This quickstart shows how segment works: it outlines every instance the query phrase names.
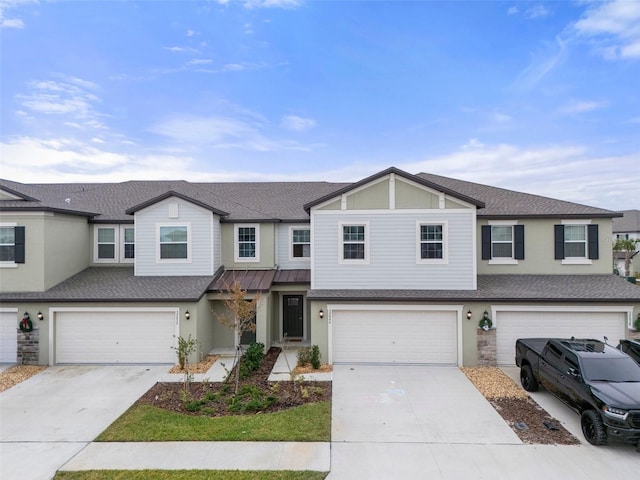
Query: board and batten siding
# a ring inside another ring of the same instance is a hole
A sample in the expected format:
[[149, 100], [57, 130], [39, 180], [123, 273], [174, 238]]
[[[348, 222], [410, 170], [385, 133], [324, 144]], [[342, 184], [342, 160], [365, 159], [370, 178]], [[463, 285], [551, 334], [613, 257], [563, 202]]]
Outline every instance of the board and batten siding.
[[[313, 248], [312, 288], [317, 289], [447, 289], [466, 290], [475, 289], [474, 241], [475, 217], [473, 210], [443, 210], [392, 210], [380, 212], [345, 213], [336, 211], [313, 214], [312, 240]], [[434, 224], [447, 222], [447, 263], [418, 263], [418, 246], [417, 223]], [[368, 223], [369, 261], [363, 264], [340, 263], [341, 248], [340, 223], [353, 224]]]
[[[220, 239], [220, 226], [219, 217], [208, 210], [176, 197], [170, 197], [135, 213], [135, 233], [136, 237], [135, 272], [136, 276], [168, 276], [213, 275], [219, 264], [214, 261], [215, 239]], [[173, 225], [177, 226], [186, 225], [190, 227], [190, 243], [189, 248], [191, 258], [187, 261], [158, 261], [159, 240], [158, 235], [158, 225]], [[169, 204], [177, 204], [178, 215], [174, 217], [169, 216]]]
[[279, 266], [280, 269], [309, 269], [311, 265], [310, 257], [308, 258], [302, 258], [292, 259], [292, 242], [291, 233], [292, 229], [310, 229], [310, 223], [302, 224], [281, 223], [277, 225], [277, 234], [276, 239], [277, 243], [276, 247], [277, 251], [277, 258], [276, 262]]

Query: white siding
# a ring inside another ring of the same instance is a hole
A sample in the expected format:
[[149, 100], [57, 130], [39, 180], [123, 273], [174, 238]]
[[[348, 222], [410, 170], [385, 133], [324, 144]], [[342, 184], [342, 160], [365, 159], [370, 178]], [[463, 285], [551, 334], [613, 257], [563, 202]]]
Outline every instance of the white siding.
[[[313, 255], [312, 288], [317, 289], [451, 289], [462, 290], [475, 288], [474, 252], [473, 237], [475, 227], [473, 211], [460, 211], [442, 210], [436, 211], [394, 210], [389, 212], [353, 213], [337, 212], [313, 214], [313, 229], [312, 233]], [[417, 264], [417, 239], [416, 226], [418, 221], [422, 223], [437, 223], [446, 221], [448, 230], [447, 242], [448, 262], [443, 264]], [[369, 261], [365, 264], [348, 264], [339, 262], [341, 245], [338, 225], [342, 223], [368, 223]]]
[[[135, 214], [136, 244], [135, 273], [139, 276], [166, 275], [179, 276], [202, 275], [212, 275], [220, 264], [214, 264], [214, 239], [219, 236], [219, 218], [209, 211], [179, 198], [173, 197], [159, 202], [140, 211]], [[190, 258], [188, 262], [182, 261], [166, 262], [157, 260], [158, 237], [157, 228], [158, 224], [165, 225], [190, 225]], [[178, 204], [178, 217], [169, 217], [169, 204]]]
[[281, 269], [309, 269], [311, 264], [310, 258], [296, 259], [295, 260], [291, 258], [291, 228], [310, 229], [310, 224], [290, 224], [285, 223], [281, 224], [278, 224], [276, 240], [277, 258], [276, 262]]

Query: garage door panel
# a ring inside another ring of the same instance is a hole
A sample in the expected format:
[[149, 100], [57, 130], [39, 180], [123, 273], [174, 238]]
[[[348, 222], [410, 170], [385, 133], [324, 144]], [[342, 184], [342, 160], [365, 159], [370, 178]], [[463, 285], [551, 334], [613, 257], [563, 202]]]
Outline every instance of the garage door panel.
[[175, 343], [175, 312], [108, 312], [57, 312], [56, 329], [56, 363], [172, 363], [175, 359], [175, 352], [172, 348]]
[[513, 365], [515, 361], [515, 341], [519, 338], [536, 337], [575, 338], [594, 338], [602, 340], [606, 335], [610, 342], [616, 344], [620, 338], [625, 338], [626, 328], [626, 314], [622, 312], [545, 312], [523, 311], [498, 311], [497, 316], [496, 327], [496, 346], [497, 364], [502, 365]]
[[0, 312], [0, 363], [15, 363], [17, 360], [17, 329], [18, 327], [17, 312]]
[[424, 363], [457, 364], [457, 325], [455, 312], [411, 311], [400, 311], [356, 310], [354, 311], [333, 311], [332, 316], [332, 331], [333, 361], [337, 363]]

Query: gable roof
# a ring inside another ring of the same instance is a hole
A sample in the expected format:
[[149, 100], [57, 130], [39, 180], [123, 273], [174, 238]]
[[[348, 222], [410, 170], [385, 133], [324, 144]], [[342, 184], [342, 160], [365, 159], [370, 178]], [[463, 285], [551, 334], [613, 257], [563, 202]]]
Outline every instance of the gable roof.
[[485, 203], [485, 208], [477, 214], [478, 218], [492, 218], [555, 217], [570, 218], [574, 217], [609, 218], [620, 216], [621, 214], [608, 210], [516, 191], [455, 179], [427, 173], [419, 173], [417, 176], [426, 180], [443, 185], [450, 189], [471, 197], [482, 199]]
[[413, 181], [431, 189], [442, 192], [460, 200], [461, 200], [481, 208], [485, 207], [483, 202], [471, 197], [450, 189], [445, 186], [406, 172], [395, 167], [391, 167], [387, 169], [354, 183], [349, 184], [338, 190], [330, 193], [320, 198], [314, 200], [304, 205], [304, 209], [309, 212], [311, 208], [322, 203], [332, 199], [357, 188], [365, 185], [390, 174], [394, 174], [409, 180]]
[[95, 223], [133, 223], [132, 213], [174, 194], [222, 216], [222, 222], [309, 222], [309, 209], [314, 206], [392, 173], [432, 189], [479, 207], [477, 218], [541, 218], [548, 217], [575, 218], [615, 218], [623, 214], [608, 210], [426, 173], [412, 175], [393, 166], [376, 174], [354, 183], [335, 183], [320, 181], [298, 182], [188, 182], [183, 180], [167, 181], [130, 181], [117, 183], [39, 184], [26, 184], [0, 179], [0, 188], [20, 198], [0, 200], [0, 211], [53, 211], [85, 216]]
[[620, 218], [615, 218], [613, 221], [613, 233], [640, 233], [640, 210], [625, 210], [621, 212], [624, 215]]

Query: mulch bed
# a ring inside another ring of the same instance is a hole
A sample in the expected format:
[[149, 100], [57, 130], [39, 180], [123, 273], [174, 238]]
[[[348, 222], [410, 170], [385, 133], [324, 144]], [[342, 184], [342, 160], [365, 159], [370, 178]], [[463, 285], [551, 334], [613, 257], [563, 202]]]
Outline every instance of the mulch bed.
[[[228, 382], [191, 382], [188, 386], [188, 395], [185, 395], [185, 385], [181, 382], [158, 382], [138, 400], [136, 404], [146, 404], [184, 414], [196, 415], [219, 416], [246, 414], [242, 412], [234, 412], [229, 410], [229, 401], [235, 389], [235, 381], [232, 377]], [[281, 350], [272, 346], [267, 353], [260, 367], [247, 378], [239, 381], [239, 392], [245, 386], [254, 386], [267, 396], [277, 397], [277, 401], [272, 405], [253, 413], [270, 413], [310, 403], [314, 403], [331, 399], [332, 391], [331, 382], [305, 381], [287, 381], [269, 382], [268, 378]], [[199, 400], [201, 403], [199, 411], [189, 411], [185, 407], [189, 402]]]

